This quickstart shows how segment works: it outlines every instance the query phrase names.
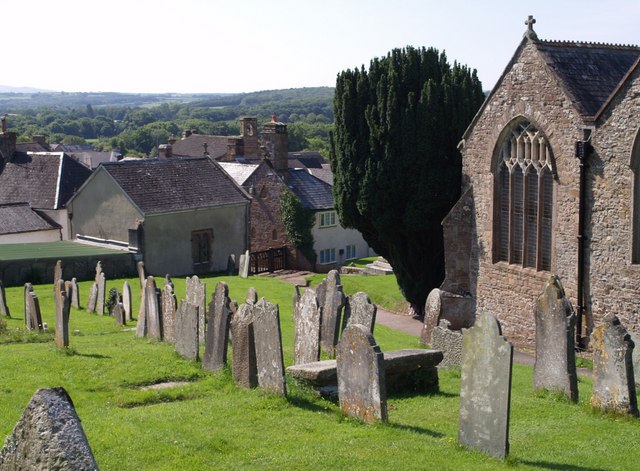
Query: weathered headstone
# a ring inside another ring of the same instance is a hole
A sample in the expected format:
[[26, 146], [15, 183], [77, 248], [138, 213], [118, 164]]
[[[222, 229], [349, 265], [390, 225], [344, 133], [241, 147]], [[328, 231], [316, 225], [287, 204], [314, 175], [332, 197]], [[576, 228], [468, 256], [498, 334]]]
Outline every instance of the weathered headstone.
[[630, 338], [634, 344], [634, 347], [632, 355], [632, 361], [634, 374], [634, 378], [636, 387], [640, 386], [640, 337], [632, 332], [629, 332]]
[[441, 309], [441, 292], [438, 288], [434, 288], [429, 293], [425, 303], [423, 327], [421, 334], [421, 343], [432, 345], [432, 337], [433, 331], [439, 324]]
[[340, 409], [346, 414], [368, 423], [372, 423], [376, 421], [387, 421], [388, 417], [387, 410], [385, 371], [383, 354], [377, 345], [369, 329], [361, 324], [351, 324], [344, 330], [337, 348], [336, 363]]
[[98, 288], [96, 304], [96, 313], [99, 315], [104, 315], [105, 311], [106, 291], [106, 280], [105, 275], [101, 270], [97, 275], [96, 283]]
[[282, 395], [286, 395], [285, 373], [282, 349], [282, 338], [280, 326], [279, 311], [278, 305], [273, 304], [263, 298], [254, 306], [253, 319], [253, 328], [257, 366], [258, 384], [261, 389]]
[[6, 298], [6, 294], [4, 286], [1, 280], [0, 281], [0, 316], [9, 317], [11, 317], [9, 308], [7, 304]]
[[248, 304], [256, 304], [258, 301], [258, 294], [256, 289], [252, 287], [250, 287], [247, 291], [246, 297], [245, 298], [245, 302]]
[[228, 285], [224, 282], [217, 282], [215, 291], [209, 304], [206, 342], [204, 355], [202, 363], [202, 367], [206, 370], [214, 372], [223, 368], [227, 363], [227, 355], [229, 336], [230, 321], [233, 314], [237, 310], [237, 306], [231, 300], [228, 295]]
[[144, 286], [146, 280], [146, 276], [145, 272], [144, 263], [143, 261], [138, 261], [136, 265], [138, 276], [140, 283], [141, 290]]
[[54, 290], [58, 285], [58, 281], [62, 279], [63, 279], [62, 266], [62, 261], [58, 259], [54, 267]]
[[59, 278], [57, 287], [55, 290], [56, 320], [55, 341], [57, 346], [61, 348], [67, 347], [69, 344], [69, 324], [70, 304], [70, 300], [64, 287], [64, 281]]
[[132, 301], [131, 288], [127, 280], [123, 283], [122, 302], [123, 306], [125, 315], [125, 321], [128, 322], [132, 320]]
[[438, 364], [438, 368], [460, 367], [462, 363], [462, 349], [463, 331], [450, 329], [450, 322], [445, 319], [441, 319], [439, 324], [432, 332], [432, 336], [431, 347], [435, 350], [443, 352], [443, 360]]
[[305, 289], [302, 295], [294, 303], [293, 322], [294, 320], [294, 364], [304, 364], [319, 361], [320, 357], [320, 310], [316, 294], [313, 289]]
[[70, 283], [71, 287], [71, 305], [76, 309], [80, 309], [80, 296], [78, 283], [76, 277], [72, 278]]
[[543, 292], [537, 300], [534, 312], [536, 327], [536, 358], [534, 368], [534, 390], [541, 390], [560, 391], [574, 402], [578, 400], [578, 390], [577, 373], [575, 363], [575, 328], [576, 318], [572, 305], [565, 296], [564, 290], [558, 277], [552, 275], [545, 286]]
[[244, 303], [240, 305], [237, 312], [232, 318], [231, 323], [232, 349], [232, 373], [235, 384], [240, 387], [251, 388], [258, 386], [256, 356], [253, 327], [254, 310], [255, 304]]
[[31, 399], [11, 435], [6, 440], [4, 446], [0, 452], [0, 470], [28, 470], [32, 471], [65, 470], [97, 470], [98, 466], [96, 462], [81, 423], [70, 397], [63, 388], [39, 389]]
[[183, 299], [176, 313], [176, 337], [175, 348], [177, 353], [189, 360], [197, 360], [199, 357], [199, 327], [198, 329], [199, 318], [198, 307]]
[[371, 302], [367, 294], [363, 292], [358, 292], [353, 295], [348, 297], [347, 298], [344, 310], [343, 325], [343, 330], [351, 324], [358, 324], [363, 325], [369, 329], [373, 335], [377, 311], [377, 306]]
[[499, 321], [491, 314], [485, 313], [479, 316], [474, 326], [464, 331], [463, 340], [463, 357], [461, 371], [460, 410], [458, 439], [461, 445], [503, 459], [507, 456], [509, 448], [508, 440], [513, 346], [502, 336]]
[[169, 275], [166, 275], [165, 282], [162, 292], [162, 314], [163, 336], [164, 340], [170, 342], [175, 342], [175, 332], [177, 301], [174, 290], [174, 286]]
[[206, 314], [206, 285], [200, 281], [199, 277], [195, 275], [191, 277], [187, 277], [186, 282], [186, 301], [198, 307], [200, 319], [199, 320], [199, 339], [202, 344], [205, 340]]
[[155, 280], [153, 276], [148, 276], [145, 285], [145, 308], [146, 328], [148, 336], [152, 338], [163, 339], [162, 318], [159, 306], [160, 302], [160, 293], [156, 286]]
[[31, 283], [26, 283], [24, 290], [25, 318], [25, 328], [28, 330], [42, 330], [42, 320], [39, 302], [39, 299], [34, 291]]
[[325, 353], [332, 358], [335, 357], [335, 347], [338, 343], [338, 339], [342, 313], [345, 302], [345, 296], [340, 281], [339, 273], [335, 270], [331, 270], [325, 279], [320, 283], [316, 289], [316, 294], [321, 311], [321, 331], [320, 335], [321, 349]]
[[227, 270], [226, 274], [229, 276], [233, 276], [237, 274], [236, 265], [236, 258], [235, 254], [230, 254], [228, 258], [227, 266]]
[[90, 291], [87, 302], [87, 312], [91, 313], [95, 313], [96, 312], [96, 308], [98, 295], [98, 284], [94, 282], [91, 286]]
[[240, 255], [239, 262], [239, 276], [243, 278], [248, 278], [250, 270], [250, 257], [249, 250], [246, 251], [246, 252]]
[[123, 303], [119, 302], [113, 307], [112, 314], [115, 320], [116, 324], [116, 325], [121, 326], [126, 325], [125, 312]]
[[608, 411], [638, 416], [638, 410], [632, 358], [634, 346], [625, 328], [614, 314], [610, 313], [603, 318], [602, 323], [595, 328], [591, 335], [591, 344], [593, 351], [593, 388], [591, 400], [591, 404], [595, 407]]

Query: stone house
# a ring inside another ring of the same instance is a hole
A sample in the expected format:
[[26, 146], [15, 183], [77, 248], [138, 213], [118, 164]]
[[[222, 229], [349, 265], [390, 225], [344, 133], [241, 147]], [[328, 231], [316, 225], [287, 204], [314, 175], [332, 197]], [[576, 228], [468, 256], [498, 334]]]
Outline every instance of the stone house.
[[[626, 327], [640, 333], [640, 82], [640, 47], [567, 41], [539, 40], [534, 30], [531, 16], [524, 36], [503, 73], [459, 143], [463, 161], [462, 197], [444, 221], [446, 276], [440, 290], [446, 297], [467, 299], [465, 316], [487, 311], [498, 316], [506, 336], [520, 346], [533, 346], [535, 341], [534, 304], [550, 275], [557, 273], [580, 318], [578, 337], [584, 341], [595, 325], [608, 312], [615, 313]], [[451, 305], [443, 302], [441, 317], [461, 315]]]
[[10, 203], [6, 204], [0, 204], [0, 244], [16, 244], [48, 242], [53, 242], [62, 240], [61, 226], [51, 220], [46, 216], [31, 208], [29, 203]]
[[140, 253], [148, 272], [157, 275], [171, 274], [177, 276], [226, 270], [229, 254], [242, 254], [249, 246], [248, 224], [250, 209], [250, 196], [240, 188], [216, 162], [207, 157], [177, 159], [135, 159], [101, 164], [68, 203], [72, 232], [76, 238], [117, 246]]

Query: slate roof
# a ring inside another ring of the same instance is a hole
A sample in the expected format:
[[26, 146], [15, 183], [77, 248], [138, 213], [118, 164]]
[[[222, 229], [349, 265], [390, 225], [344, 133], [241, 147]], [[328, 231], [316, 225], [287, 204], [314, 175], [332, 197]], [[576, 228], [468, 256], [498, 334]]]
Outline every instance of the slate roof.
[[564, 85], [583, 116], [595, 116], [640, 57], [640, 48], [636, 46], [628, 46], [562, 41], [540, 41], [535, 44], [547, 63], [556, 73]]
[[219, 162], [220, 166], [232, 177], [237, 184], [242, 185], [247, 181], [259, 166], [259, 164], [240, 163], [234, 162]]
[[91, 171], [62, 152], [19, 153], [15, 152], [11, 161], [5, 164], [0, 170], [0, 204], [20, 202], [29, 202], [32, 207], [38, 209], [59, 209], [63, 207], [71, 196], [79, 189], [87, 178], [91, 175]]
[[312, 175], [305, 169], [289, 169], [286, 181], [287, 185], [298, 198], [305, 209], [318, 210], [325, 210], [334, 208], [334, 203], [331, 185], [328, 184]]
[[200, 157], [204, 156], [204, 144], [207, 143], [207, 151], [212, 159], [216, 159], [226, 155], [228, 142], [228, 139], [234, 136], [219, 136], [195, 134], [191, 135], [172, 144], [172, 154], [175, 156], [196, 157]]
[[208, 157], [195, 158], [141, 159], [102, 163], [101, 167], [110, 175], [138, 208], [145, 214], [151, 214], [232, 204], [248, 203], [250, 199], [221, 168], [218, 163]]
[[30, 207], [28, 203], [12, 203], [0, 205], [0, 235], [50, 230], [61, 228], [58, 224], [40, 215]]

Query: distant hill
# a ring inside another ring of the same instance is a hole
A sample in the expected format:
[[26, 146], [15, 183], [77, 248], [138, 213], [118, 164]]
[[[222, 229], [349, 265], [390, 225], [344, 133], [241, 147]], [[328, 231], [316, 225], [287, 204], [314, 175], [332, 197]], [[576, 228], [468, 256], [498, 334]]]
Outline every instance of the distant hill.
[[4, 85], [0, 85], [0, 93], [30, 93], [28, 94], [44, 92], [46, 93], [51, 91], [49, 90], [41, 89], [30, 87], [20, 87]]

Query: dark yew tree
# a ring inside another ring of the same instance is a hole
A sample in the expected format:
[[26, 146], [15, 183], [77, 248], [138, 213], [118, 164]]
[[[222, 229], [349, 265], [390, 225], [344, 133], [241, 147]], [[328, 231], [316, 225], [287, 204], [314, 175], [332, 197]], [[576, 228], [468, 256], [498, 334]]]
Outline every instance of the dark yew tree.
[[457, 146], [463, 133], [484, 100], [482, 87], [475, 71], [456, 63], [449, 65], [445, 54], [433, 49], [407, 47], [391, 51], [386, 57], [373, 59], [368, 69], [347, 70], [338, 75], [334, 100], [335, 127], [331, 142], [331, 163], [334, 174], [334, 195], [336, 208], [343, 226], [358, 229], [372, 248], [387, 259], [394, 269], [401, 291], [417, 312], [422, 312], [428, 292], [442, 282], [444, 274], [443, 240], [441, 222], [458, 198], [461, 185], [461, 158]]

